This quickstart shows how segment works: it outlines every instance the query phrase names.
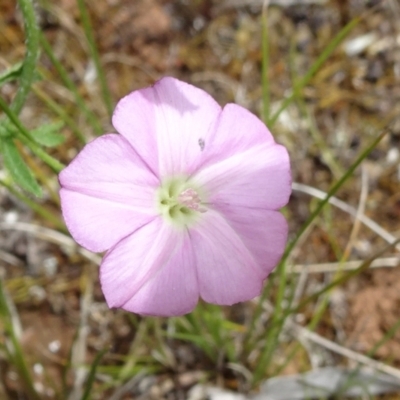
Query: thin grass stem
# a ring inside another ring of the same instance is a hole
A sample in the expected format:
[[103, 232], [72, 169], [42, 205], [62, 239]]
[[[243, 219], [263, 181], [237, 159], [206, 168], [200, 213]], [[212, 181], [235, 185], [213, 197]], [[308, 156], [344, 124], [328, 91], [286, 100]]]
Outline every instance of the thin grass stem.
[[95, 358], [91, 366], [87, 380], [85, 386], [85, 390], [81, 398], [81, 400], [89, 400], [91, 397], [91, 392], [96, 375], [96, 372], [101, 360], [105, 354], [108, 350], [109, 349], [104, 349], [98, 353]]
[[88, 11], [86, 7], [85, 0], [77, 0], [78, 5], [87, 41], [89, 46], [89, 50], [91, 54], [99, 80], [104, 103], [110, 117], [112, 116], [113, 108], [111, 95], [107, 84], [103, 68], [102, 68], [99, 55], [95, 41], [92, 27]]
[[267, 14], [268, 6], [268, 0], [264, 0], [262, 12], [262, 100], [263, 110], [262, 115], [264, 123], [268, 122], [270, 114], [270, 95], [269, 72], [269, 65], [270, 61], [269, 54], [269, 41], [268, 18]]
[[6, 188], [9, 193], [10, 193], [25, 204], [36, 213], [48, 221], [52, 224], [58, 229], [64, 232], [67, 232], [65, 225], [62, 221], [58, 216], [51, 212], [45, 207], [32, 200], [17, 190], [10, 184], [4, 181], [5, 180], [0, 180], [0, 185]]
[[84, 114], [87, 120], [90, 124], [95, 132], [100, 135], [104, 132], [96, 116], [87, 106], [85, 101], [78, 91], [77, 87], [69, 76], [67, 71], [60, 61], [56, 57], [52, 48], [45, 36], [41, 33], [40, 38], [41, 44], [45, 52], [51, 61], [65, 86], [69, 89], [74, 96], [76, 102], [80, 109]]
[[327, 285], [322, 289], [314, 293], [301, 302], [300, 304], [293, 309], [289, 309], [285, 314], [285, 318], [289, 313], [298, 313], [306, 305], [320, 296], [333, 288], [346, 282], [351, 278], [368, 269], [374, 260], [382, 255], [386, 252], [394, 247], [400, 242], [400, 238], [394, 242], [390, 244], [382, 250], [377, 253], [372, 257], [363, 262], [358, 268], [350, 271], [346, 274], [341, 276], [333, 281]]
[[309, 131], [313, 140], [320, 150], [323, 159], [330, 169], [336, 179], [343, 175], [344, 170], [340, 164], [336, 160], [322, 136], [316, 125], [315, 120], [307, 108], [305, 98], [304, 100], [303, 91], [299, 90], [300, 84], [296, 71], [295, 62], [295, 41], [292, 39], [289, 54], [289, 69], [292, 83], [293, 91], [301, 116], [307, 120]]
[[59, 173], [64, 167], [64, 165], [54, 158], [45, 152], [40, 146], [36, 144], [34, 139], [26, 128], [22, 124], [17, 116], [14, 111], [13, 112], [1, 96], [0, 98], [0, 107], [8, 117], [18, 130], [17, 137], [19, 139], [37, 156], [45, 163], [51, 167], [55, 172]]
[[315, 74], [327, 60], [335, 50], [338, 46], [345, 38], [349, 33], [361, 20], [361, 16], [355, 18], [348, 23], [331, 41], [322, 52], [321, 54], [313, 64], [302, 79], [301, 78], [291, 94], [284, 100], [278, 110], [271, 117], [266, 124], [271, 129], [278, 119], [280, 115], [292, 102], [295, 98], [297, 93], [299, 93], [310, 81]]
[[[298, 313], [301, 309], [312, 301], [327, 293], [334, 288], [345, 283], [350, 279], [359, 274], [367, 269], [369, 269], [374, 260], [378, 258], [390, 249], [396, 246], [400, 241], [400, 239], [389, 245], [369, 259], [365, 261], [357, 268], [344, 275], [343, 275], [336, 279], [319, 291], [311, 295], [293, 309], [286, 311], [285, 316]], [[374, 346], [366, 355], [371, 358], [380, 347], [395, 334], [400, 326], [400, 320], [398, 320], [386, 333], [382, 339], [377, 342]], [[273, 373], [279, 374], [294, 357], [301, 346], [298, 342], [292, 350], [286, 358], [284, 363], [278, 367], [278, 369]], [[309, 331], [313, 331], [318, 320], [314, 321], [314, 318], [307, 328]]]
[[383, 345], [396, 334], [400, 327], [400, 319], [398, 319], [396, 323], [392, 325], [392, 326], [378, 342], [374, 345], [372, 349], [367, 352], [367, 356], [370, 357], [374, 356], [378, 349]]
[[26, 52], [19, 81], [19, 85], [17, 93], [10, 107], [17, 116], [19, 114], [25, 102], [36, 75], [36, 64], [40, 54], [39, 37], [39, 29], [32, 0], [17, 0], [22, 13], [24, 24], [26, 42]]
[[2, 280], [0, 278], [0, 318], [3, 320], [5, 335], [9, 339], [11, 347], [8, 352], [12, 362], [17, 370], [29, 400], [40, 400], [40, 398], [34, 387], [34, 384], [25, 359], [24, 354], [19, 341], [14, 327], [12, 315], [4, 289]]
[[69, 127], [74, 134], [82, 143], [86, 143], [86, 139], [84, 135], [78, 126], [74, 121], [61, 107], [44, 92], [35, 85], [32, 88], [32, 90], [36, 95], [46, 106], [63, 120]]

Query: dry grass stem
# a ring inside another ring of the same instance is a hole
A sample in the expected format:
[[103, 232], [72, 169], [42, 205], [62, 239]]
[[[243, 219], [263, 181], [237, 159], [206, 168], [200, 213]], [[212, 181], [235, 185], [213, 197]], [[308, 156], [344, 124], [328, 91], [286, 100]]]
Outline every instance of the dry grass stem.
[[[354, 270], [360, 267], [365, 261], [361, 260], [352, 260], [354, 261], [311, 264], [309, 265], [299, 264], [295, 265], [288, 268], [288, 272], [301, 274], [305, 271], [308, 273], [328, 273], [335, 272], [339, 270], [347, 271]], [[376, 259], [371, 263], [369, 268], [398, 267], [400, 264], [400, 255], [396, 256]]]
[[71, 251], [77, 252], [90, 261], [97, 265], [99, 265], [101, 261], [101, 257], [77, 245], [75, 241], [70, 237], [59, 232], [55, 230], [48, 228], [29, 223], [20, 222], [10, 223], [4, 223], [0, 223], [0, 230], [14, 230], [27, 233], [32, 235], [42, 240], [57, 244], [63, 247], [67, 248]]
[[[299, 264], [291, 266], [288, 269], [289, 272], [297, 274], [301, 274], [305, 271], [310, 274], [317, 274], [329, 272], [335, 272], [339, 270], [344, 271], [350, 271], [358, 268], [366, 261], [358, 260], [353, 261], [339, 262], [328, 263], [312, 264], [307, 265], [305, 264]], [[392, 268], [400, 266], [400, 255], [397, 256], [378, 258], [370, 264], [369, 268], [383, 268], [388, 267]]]
[[[329, 199], [329, 203], [347, 213], [355, 218], [357, 218], [366, 226], [390, 244], [394, 243], [398, 239], [384, 229], [378, 224], [367, 216], [363, 214], [357, 216], [357, 209], [341, 200], [333, 196]], [[292, 187], [294, 191], [305, 193], [313, 197], [323, 200], [327, 195], [327, 193], [323, 191], [304, 184], [293, 182]], [[400, 251], [400, 245], [398, 244], [394, 247]]]
[[297, 338], [301, 337], [325, 348], [348, 359], [367, 366], [374, 370], [382, 372], [394, 377], [400, 380], [400, 370], [388, 365], [356, 352], [338, 344], [323, 337], [314, 332], [309, 331], [308, 329], [304, 328], [290, 321], [288, 323], [293, 330], [294, 334]]
[[368, 195], [368, 176], [366, 168], [362, 164], [361, 169], [361, 189], [359, 203], [355, 217], [354, 222], [349, 238], [348, 242], [343, 253], [341, 261], [346, 261], [350, 255], [351, 252], [361, 227], [361, 220], [360, 218], [364, 215], [365, 211], [366, 203]]

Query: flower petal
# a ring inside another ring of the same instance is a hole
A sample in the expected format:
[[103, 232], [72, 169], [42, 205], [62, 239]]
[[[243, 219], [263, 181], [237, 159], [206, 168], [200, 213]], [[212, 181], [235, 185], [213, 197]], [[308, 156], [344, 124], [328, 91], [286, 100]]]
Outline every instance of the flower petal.
[[271, 145], [260, 145], [242, 153], [232, 156], [225, 160], [209, 166], [201, 170], [192, 177], [193, 181], [205, 194], [206, 203], [213, 207], [219, 204], [235, 205], [246, 209], [253, 208], [261, 208], [267, 210], [276, 210], [287, 204], [291, 191], [291, 177], [288, 153], [283, 146], [275, 144]]
[[151, 87], [135, 91], [124, 98], [119, 102], [113, 116], [113, 124], [117, 131], [126, 137], [154, 173], [161, 177], [186, 174], [191, 174], [195, 169], [202, 155], [203, 148], [202, 143], [207, 137], [221, 110], [215, 100], [204, 91], [193, 86], [170, 77], [165, 77], [157, 82]]
[[143, 161], [155, 175], [159, 176], [158, 157], [158, 151], [156, 129], [156, 113], [154, 103], [154, 89], [151, 87], [134, 91], [120, 100], [115, 109], [112, 118], [112, 123], [116, 130], [127, 139], [132, 146]]
[[[222, 112], [219, 122], [215, 131], [214, 140], [211, 144], [202, 166], [192, 177], [193, 181], [206, 193], [206, 203], [231, 204], [247, 208], [279, 209], [287, 204], [291, 191], [291, 178], [289, 157], [287, 151], [283, 146], [276, 144], [264, 124], [256, 117], [241, 107], [233, 105], [227, 105]], [[218, 152], [218, 148], [223, 150]]]
[[222, 215], [213, 210], [208, 210], [194, 227], [190, 228], [190, 236], [195, 256], [200, 292], [200, 296], [207, 302], [223, 305], [229, 305], [254, 298], [260, 294], [264, 280], [270, 271], [263, 268], [239, 235], [235, 232]]
[[255, 259], [263, 272], [265, 277], [271, 272], [278, 263], [282, 256], [286, 245], [288, 233], [288, 226], [285, 218], [279, 211], [271, 211], [260, 209], [245, 209], [233, 206], [229, 206], [225, 205], [219, 205], [216, 209], [225, 219], [231, 227], [237, 234]]
[[199, 294], [193, 253], [187, 231], [183, 230], [178, 230], [164, 222], [161, 218], [157, 218], [122, 241], [106, 254], [100, 269], [100, 277], [103, 291], [109, 307], [120, 307], [139, 314], [164, 316], [181, 315], [192, 310], [197, 303]]
[[227, 104], [221, 111], [211, 130], [208, 138], [205, 144], [202, 161], [200, 167], [205, 167], [224, 160], [230, 157], [247, 151], [255, 147], [263, 145], [275, 145], [273, 137], [263, 122], [253, 114], [241, 106], [234, 104]]
[[98, 138], [85, 146], [79, 155], [61, 173], [59, 177], [61, 188], [60, 193], [62, 209], [67, 226], [75, 240], [80, 244], [90, 250], [96, 252], [104, 251], [141, 226], [154, 219], [157, 213], [155, 206], [155, 188], [159, 185], [158, 180], [145, 166], [126, 140], [121, 135], [109, 134]]

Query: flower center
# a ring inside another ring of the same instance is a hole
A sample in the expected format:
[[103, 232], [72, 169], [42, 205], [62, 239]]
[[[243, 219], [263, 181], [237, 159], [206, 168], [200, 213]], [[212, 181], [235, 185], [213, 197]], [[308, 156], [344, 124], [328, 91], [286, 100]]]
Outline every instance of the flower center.
[[174, 179], [163, 183], [159, 189], [157, 195], [157, 201], [160, 212], [166, 219], [175, 224], [182, 226], [192, 223], [199, 217], [199, 214], [205, 212], [206, 208], [202, 205], [202, 201], [198, 192], [191, 184], [183, 179]]

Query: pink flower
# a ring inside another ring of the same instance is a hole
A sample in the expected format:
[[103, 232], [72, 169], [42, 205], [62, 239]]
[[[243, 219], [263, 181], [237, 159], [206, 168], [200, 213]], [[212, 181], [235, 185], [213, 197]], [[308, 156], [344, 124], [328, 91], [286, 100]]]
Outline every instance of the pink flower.
[[280, 259], [287, 240], [287, 222], [278, 210], [287, 203], [291, 190], [291, 179], [288, 153], [284, 147], [275, 143], [269, 131], [259, 119], [239, 105], [229, 104], [222, 108], [204, 91], [173, 78], [165, 77], [151, 87], [135, 91], [124, 98], [117, 105], [112, 121], [119, 134], [107, 134], [90, 142], [60, 175], [62, 211], [67, 225], [74, 239], [82, 246], [94, 252], [106, 252], [100, 270], [101, 285], [108, 305], [144, 315], [173, 316], [190, 312], [201, 298], [207, 302], [224, 305], [250, 300], [261, 293], [263, 282]]

